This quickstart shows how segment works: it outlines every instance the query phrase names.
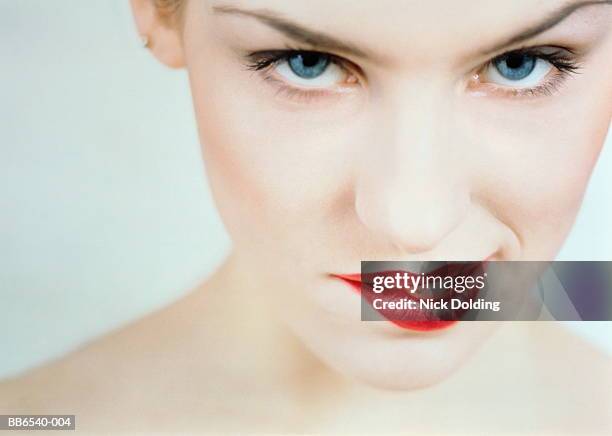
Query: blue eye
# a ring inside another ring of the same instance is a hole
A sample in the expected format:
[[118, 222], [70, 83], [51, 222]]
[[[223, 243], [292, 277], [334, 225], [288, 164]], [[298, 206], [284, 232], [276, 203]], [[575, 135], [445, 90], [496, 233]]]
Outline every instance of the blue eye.
[[313, 79], [318, 77], [325, 72], [330, 62], [329, 56], [320, 53], [312, 52], [301, 52], [292, 55], [287, 58], [288, 64], [292, 72], [300, 78], [309, 79]]
[[535, 56], [523, 53], [509, 53], [498, 58], [493, 61], [495, 68], [503, 78], [513, 81], [518, 81], [527, 78], [534, 70], [537, 63], [537, 59]]

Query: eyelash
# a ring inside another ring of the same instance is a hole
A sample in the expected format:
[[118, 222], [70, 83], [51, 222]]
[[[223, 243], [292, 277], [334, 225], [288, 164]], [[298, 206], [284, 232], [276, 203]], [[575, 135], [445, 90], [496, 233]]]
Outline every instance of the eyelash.
[[[560, 88], [571, 75], [579, 73], [581, 66], [575, 53], [570, 49], [562, 47], [542, 46], [520, 48], [503, 53], [493, 58], [478, 69], [472, 78], [478, 82], [482, 73], [496, 61], [504, 56], [512, 54], [531, 56], [550, 63], [554, 69], [553, 77], [545, 79], [544, 83], [532, 88], [509, 88], [502, 85], [487, 83], [479, 83], [479, 85], [486, 85], [493, 94], [511, 98], [532, 98], [546, 96], [552, 96], [559, 92]], [[278, 94], [282, 93], [289, 98], [307, 101], [337, 93], [337, 90], [313, 89], [305, 89], [294, 86], [270, 74], [270, 70], [277, 65], [288, 60], [297, 54], [308, 52], [315, 53], [328, 57], [330, 62], [335, 64], [347, 73], [359, 78], [362, 74], [359, 68], [351, 62], [341, 57], [328, 53], [304, 49], [288, 48], [286, 49], [260, 51], [247, 54], [247, 68], [252, 71], [263, 73], [263, 78], [277, 87]]]

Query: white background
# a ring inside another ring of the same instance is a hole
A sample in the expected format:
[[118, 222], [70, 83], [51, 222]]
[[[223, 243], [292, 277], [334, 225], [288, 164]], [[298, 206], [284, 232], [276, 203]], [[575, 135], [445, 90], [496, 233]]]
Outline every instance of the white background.
[[[226, 255], [229, 244], [210, 199], [202, 164], [185, 73], [164, 69], [143, 49], [133, 28], [127, 0], [0, 0], [0, 377], [10, 375], [62, 353], [91, 338], [181, 296], [208, 275]], [[611, 204], [612, 168], [612, 144], [609, 140], [596, 172], [576, 226], [560, 257], [567, 260], [612, 260]], [[612, 323], [582, 323], [571, 327], [612, 352]]]

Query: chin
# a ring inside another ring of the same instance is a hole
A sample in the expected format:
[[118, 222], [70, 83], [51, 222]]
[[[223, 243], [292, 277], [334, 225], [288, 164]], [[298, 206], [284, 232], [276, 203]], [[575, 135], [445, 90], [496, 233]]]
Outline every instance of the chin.
[[327, 366], [344, 375], [363, 384], [385, 390], [406, 391], [426, 388], [443, 382], [464, 365], [477, 353], [488, 337], [494, 330], [494, 323], [460, 322], [454, 328], [438, 333], [422, 332], [410, 334], [385, 335], [370, 331], [354, 332], [344, 332], [340, 329], [327, 331], [327, 336], [300, 334], [305, 343]]
[[371, 362], [361, 357], [362, 361], [360, 366], [353, 365], [335, 368], [341, 372], [347, 374], [356, 381], [377, 389], [395, 391], [410, 391], [432, 387], [445, 381], [461, 367], [467, 359], [461, 355], [453, 359], [446, 356], [442, 358], [420, 357], [416, 355], [411, 358], [399, 359], [395, 356], [390, 355], [388, 360], [385, 364], [381, 364], [377, 361]]

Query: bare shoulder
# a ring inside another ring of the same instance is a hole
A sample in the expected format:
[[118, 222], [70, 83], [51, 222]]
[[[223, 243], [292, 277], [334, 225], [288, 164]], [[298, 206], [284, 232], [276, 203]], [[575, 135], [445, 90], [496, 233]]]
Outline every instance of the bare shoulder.
[[173, 392], [189, 392], [193, 390], [184, 374], [195, 373], [194, 362], [204, 362], [205, 344], [199, 347], [193, 346], [196, 342], [201, 343], [207, 340], [193, 325], [191, 313], [195, 311], [199, 297], [193, 293], [165, 308], [144, 317], [124, 327], [98, 338], [63, 357], [19, 376], [0, 383], [0, 409], [9, 413], [34, 414], [73, 414], [100, 419], [116, 419], [124, 413], [147, 410], [153, 413], [172, 402]]
[[112, 432], [119, 428], [124, 431], [165, 430], [176, 431], [178, 422], [187, 430], [191, 428], [225, 428], [230, 423], [239, 424], [235, 417], [244, 382], [227, 362], [237, 360], [231, 353], [242, 340], [240, 323], [229, 322], [225, 309], [228, 292], [226, 284], [214, 276], [174, 303], [90, 342], [62, 358], [30, 371], [18, 377], [0, 382], [0, 410], [17, 414], [76, 414], [77, 427], [89, 433], [93, 431]]

